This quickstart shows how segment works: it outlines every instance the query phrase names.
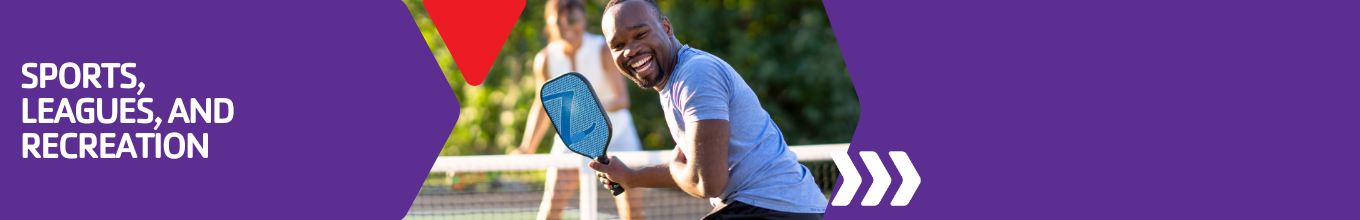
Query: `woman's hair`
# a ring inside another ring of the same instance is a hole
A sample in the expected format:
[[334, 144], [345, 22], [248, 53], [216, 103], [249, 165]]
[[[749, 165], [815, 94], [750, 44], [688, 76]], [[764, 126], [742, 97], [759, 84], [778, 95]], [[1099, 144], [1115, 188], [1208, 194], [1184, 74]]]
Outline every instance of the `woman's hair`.
[[[585, 12], [585, 7], [584, 3], [580, 0], [548, 0], [546, 4], [545, 11], [545, 19], [549, 19], [560, 14], [566, 14], [560, 12], [574, 11]], [[551, 20], [547, 21], [551, 23]]]

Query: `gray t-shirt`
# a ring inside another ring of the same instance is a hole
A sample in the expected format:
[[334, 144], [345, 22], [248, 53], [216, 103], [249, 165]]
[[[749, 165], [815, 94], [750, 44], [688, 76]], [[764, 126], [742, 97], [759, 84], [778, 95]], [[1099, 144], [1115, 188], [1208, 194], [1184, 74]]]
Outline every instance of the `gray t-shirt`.
[[763, 108], [754, 92], [729, 64], [716, 56], [685, 45], [678, 53], [678, 62], [666, 85], [660, 92], [661, 103], [672, 137], [678, 143], [684, 146], [687, 123], [707, 119], [726, 119], [730, 126], [730, 137], [728, 154], [730, 176], [727, 187], [718, 198], [724, 203], [737, 201], [764, 208], [780, 211], [798, 213], [823, 213], [828, 202], [815, 183], [808, 169], [797, 162], [797, 157], [788, 147], [780, 130]]

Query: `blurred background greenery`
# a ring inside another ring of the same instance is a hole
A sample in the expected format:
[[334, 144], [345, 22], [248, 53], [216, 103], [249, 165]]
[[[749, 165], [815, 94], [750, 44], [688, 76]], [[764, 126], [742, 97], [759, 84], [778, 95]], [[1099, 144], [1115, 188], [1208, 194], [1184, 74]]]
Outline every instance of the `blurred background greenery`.
[[[664, 14], [670, 19], [680, 42], [716, 55], [730, 63], [742, 76], [760, 98], [761, 104], [780, 128], [789, 145], [844, 143], [850, 142], [859, 119], [859, 102], [821, 0], [756, 1], [752, 0], [721, 0], [669, 1], [663, 0], [658, 3]], [[466, 84], [425, 10], [421, 0], [404, 0], [460, 103], [459, 121], [445, 143], [441, 156], [503, 154], [519, 145], [536, 86], [532, 76], [533, 55], [547, 45], [544, 29], [544, 1], [529, 1], [482, 86], [470, 86]], [[628, 85], [635, 124], [646, 150], [671, 149], [675, 143], [670, 137], [655, 91], [641, 89], [630, 81]], [[587, 33], [600, 34], [600, 20], [606, 0], [585, 0], [588, 19]], [[538, 149], [541, 154], [550, 150], [552, 141], [546, 139]]]

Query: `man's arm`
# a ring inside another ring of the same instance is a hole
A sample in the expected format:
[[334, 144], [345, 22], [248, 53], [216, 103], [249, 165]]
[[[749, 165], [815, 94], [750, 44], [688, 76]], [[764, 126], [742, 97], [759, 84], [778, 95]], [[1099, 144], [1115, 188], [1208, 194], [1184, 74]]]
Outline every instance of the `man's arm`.
[[[603, 178], [601, 183], [607, 186], [611, 180], [617, 180], [625, 188], [632, 188], [636, 187], [649, 188], [680, 188], [673, 179], [669, 163], [663, 163], [644, 167], [634, 170], [624, 170], [607, 172], [603, 171], [598, 175]], [[600, 170], [598, 167], [605, 167], [601, 164], [592, 162], [590, 167]], [[615, 156], [609, 165], [622, 164]], [[671, 152], [675, 155], [680, 155], [680, 149], [678, 146]], [[610, 173], [617, 174], [612, 176]]]
[[728, 121], [719, 119], [709, 119], [686, 124], [693, 132], [689, 132], [686, 138], [690, 144], [681, 144], [673, 150], [674, 156], [670, 163], [647, 166], [636, 170], [630, 169], [615, 157], [611, 159], [611, 163], [606, 165], [595, 162], [590, 162], [590, 168], [601, 172], [599, 176], [608, 180], [601, 180], [602, 184], [608, 185], [611, 180], [620, 184], [626, 189], [635, 187], [654, 188], [678, 188], [695, 197], [717, 197], [726, 189], [729, 173], [727, 161], [728, 141], [730, 135]]
[[[685, 83], [676, 84], [677, 88], [671, 90], [679, 95], [671, 98], [678, 101], [678, 116], [686, 123], [682, 125], [685, 136], [679, 138], [676, 155], [666, 166], [669, 172], [654, 171], [663, 167], [655, 166], [644, 174], [636, 174], [640, 178], [632, 178], [636, 170], [621, 165], [592, 163], [590, 167], [605, 174], [623, 185], [634, 185], [645, 186], [650, 184], [631, 183], [637, 179], [669, 179], [675, 186], [695, 197], [718, 197], [727, 188], [729, 173], [728, 155], [730, 138], [729, 109], [729, 100], [732, 82], [727, 76], [734, 74], [718, 59], [696, 59], [687, 62], [688, 74], [680, 80]], [[660, 174], [669, 174], [669, 178], [660, 177]]]
[[718, 197], [726, 188], [729, 176], [728, 157], [730, 130], [729, 121], [720, 119], [710, 119], [687, 123], [690, 130], [685, 138], [692, 144], [683, 144], [679, 147], [683, 154], [679, 154], [670, 164], [671, 174], [679, 188], [695, 197]]

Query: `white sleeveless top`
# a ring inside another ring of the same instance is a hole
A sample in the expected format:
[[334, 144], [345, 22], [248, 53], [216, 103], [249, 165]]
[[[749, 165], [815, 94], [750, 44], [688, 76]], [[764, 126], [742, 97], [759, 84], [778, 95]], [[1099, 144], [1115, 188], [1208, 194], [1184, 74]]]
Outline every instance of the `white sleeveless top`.
[[[555, 42], [549, 44], [546, 49], [546, 57], [539, 57], [546, 60], [546, 69], [549, 80], [572, 71], [578, 72], [587, 78], [595, 90], [596, 95], [601, 99], [606, 99], [614, 96], [615, 92], [607, 88], [604, 68], [618, 68], [611, 66], [602, 66], [601, 55], [601, 48], [605, 46], [603, 36], [586, 33], [582, 39], [581, 47], [574, 54], [575, 62], [574, 69], [570, 58], [563, 53], [565, 43]], [[611, 140], [607, 151], [641, 151], [641, 144], [632, 120], [631, 113], [625, 108], [607, 113], [613, 128]], [[554, 144], [551, 152], [557, 154], [570, 152], [557, 135], [554, 135]]]

